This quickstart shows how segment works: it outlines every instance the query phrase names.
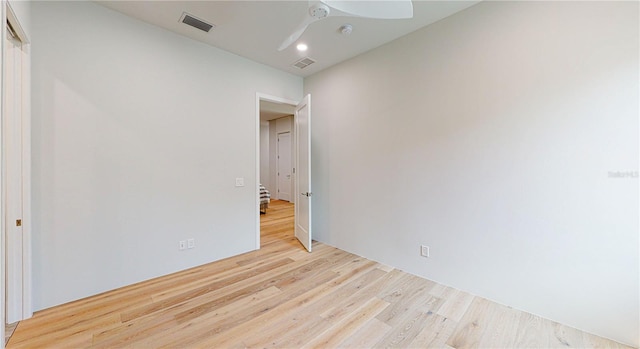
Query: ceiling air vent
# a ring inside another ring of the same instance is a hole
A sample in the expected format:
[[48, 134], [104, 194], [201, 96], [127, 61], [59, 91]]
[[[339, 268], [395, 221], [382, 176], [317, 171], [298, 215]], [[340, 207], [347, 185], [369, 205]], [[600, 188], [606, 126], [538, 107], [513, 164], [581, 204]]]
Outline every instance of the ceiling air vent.
[[293, 63], [293, 66], [299, 68], [299, 69], [303, 69], [316, 62], [312, 59], [308, 57], [305, 57]]
[[180, 18], [180, 22], [186, 24], [203, 31], [205, 32], [209, 32], [213, 27], [214, 29], [214, 25], [205, 22], [197, 18], [192, 15], [185, 12], [184, 12]]

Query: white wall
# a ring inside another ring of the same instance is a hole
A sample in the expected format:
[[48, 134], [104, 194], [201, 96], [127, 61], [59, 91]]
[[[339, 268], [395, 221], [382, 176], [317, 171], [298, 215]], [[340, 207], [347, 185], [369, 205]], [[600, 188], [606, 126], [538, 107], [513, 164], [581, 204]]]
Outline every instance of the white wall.
[[269, 136], [270, 130], [268, 121], [261, 121], [260, 124], [260, 183], [267, 187], [270, 183], [270, 141]]
[[[33, 81], [33, 138], [34, 294], [36, 310], [255, 249], [257, 209], [255, 199], [256, 134], [255, 99], [258, 92], [295, 100], [301, 99], [302, 79], [273, 69], [124, 16], [90, 2], [34, 2], [32, 15]], [[195, 237], [196, 249], [178, 251], [178, 241]], [[245, 177], [246, 187], [235, 188], [235, 177]]]
[[[305, 93], [311, 93], [314, 106], [312, 140], [314, 238], [327, 243], [449, 285], [591, 332], [638, 346], [639, 291], [638, 178], [609, 178], [609, 171], [638, 171], [638, 111], [639, 43], [637, 2], [483, 2], [433, 25], [305, 79]], [[419, 244], [431, 246], [431, 259], [419, 257]]]
[[291, 133], [292, 131], [292, 116], [287, 116], [285, 117], [279, 118], [275, 120], [276, 126], [276, 132], [279, 133], [284, 133], [288, 132]]

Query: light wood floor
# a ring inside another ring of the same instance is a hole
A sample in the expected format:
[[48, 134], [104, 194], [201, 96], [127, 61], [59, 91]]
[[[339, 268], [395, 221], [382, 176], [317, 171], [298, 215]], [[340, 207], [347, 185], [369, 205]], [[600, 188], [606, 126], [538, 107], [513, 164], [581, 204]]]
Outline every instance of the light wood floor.
[[587, 347], [622, 348], [626, 346], [535, 316], [509, 308], [316, 242], [313, 254], [306, 253], [293, 236], [293, 207], [288, 203], [273, 201], [266, 215], [261, 215], [262, 249], [256, 251], [38, 312], [33, 318], [20, 323], [8, 344], [8, 348], [148, 348], [167, 347], [182, 348], [267, 347], [271, 348], [400, 347], [457, 348], [583, 348]]

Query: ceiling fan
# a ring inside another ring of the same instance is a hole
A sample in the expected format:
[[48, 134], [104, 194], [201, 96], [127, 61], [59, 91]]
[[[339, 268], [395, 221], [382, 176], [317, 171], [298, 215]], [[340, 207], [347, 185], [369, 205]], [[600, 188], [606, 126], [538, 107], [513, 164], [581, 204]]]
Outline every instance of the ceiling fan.
[[278, 51], [284, 50], [301, 37], [309, 25], [319, 20], [332, 16], [347, 16], [380, 19], [404, 19], [413, 17], [413, 8], [411, 0], [375, 1], [333, 0], [309, 0], [307, 13], [301, 22], [291, 35], [286, 38], [279, 47]]

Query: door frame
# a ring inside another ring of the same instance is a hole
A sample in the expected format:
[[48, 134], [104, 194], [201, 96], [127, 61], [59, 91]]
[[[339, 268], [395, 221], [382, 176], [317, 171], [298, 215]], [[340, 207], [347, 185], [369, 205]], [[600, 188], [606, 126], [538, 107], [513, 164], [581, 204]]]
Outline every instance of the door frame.
[[[255, 129], [256, 137], [255, 135], [256, 145], [256, 161], [255, 166], [256, 170], [255, 195], [256, 238], [256, 243], [255, 250], [260, 250], [260, 196], [259, 192], [260, 174], [260, 101], [265, 101], [290, 105], [294, 107], [298, 105], [299, 102], [284, 98], [258, 92], [256, 94], [256, 114]], [[292, 156], [293, 169], [295, 167], [295, 153]], [[295, 125], [295, 114], [293, 118]], [[295, 179], [295, 174], [292, 174]], [[292, 147], [292, 151], [295, 152]]]
[[[8, 1], [0, 0], [2, 27], [0, 33], [2, 37], [1, 62], [0, 66], [2, 89], [0, 96], [1, 125], [3, 125], [5, 117], [3, 104], [6, 96], [6, 83], [4, 75], [5, 65], [6, 23], [10, 23], [15, 33], [22, 43], [21, 57], [22, 79], [21, 87], [22, 103], [21, 109], [22, 133], [22, 151], [20, 155], [22, 159], [22, 246], [7, 246], [5, 214], [7, 205], [5, 201], [5, 192], [0, 189], [0, 212], [0, 274], [0, 318], [6, 324], [6, 272], [7, 264], [12, 262], [6, 259], [6, 248], [14, 248], [22, 251], [21, 255], [23, 268], [22, 283], [22, 320], [29, 318], [33, 315], [32, 300], [32, 253], [31, 246], [32, 242], [31, 225], [31, 114], [30, 102], [31, 90], [30, 76], [31, 72], [30, 41]], [[0, 163], [2, 181], [5, 182], [5, 167], [4, 158]], [[4, 150], [4, 129], [0, 128], [0, 143]], [[0, 342], [4, 348], [4, 328], [0, 333]]]

